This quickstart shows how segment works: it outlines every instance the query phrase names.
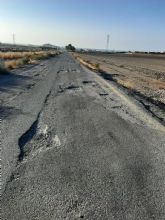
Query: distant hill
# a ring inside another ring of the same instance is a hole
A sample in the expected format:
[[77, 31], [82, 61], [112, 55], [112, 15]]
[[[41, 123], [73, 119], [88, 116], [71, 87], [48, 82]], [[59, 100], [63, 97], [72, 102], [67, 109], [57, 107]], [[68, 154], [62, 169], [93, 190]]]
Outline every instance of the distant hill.
[[51, 44], [43, 44], [42, 48], [43, 47], [50, 48], [56, 48], [58, 47]]

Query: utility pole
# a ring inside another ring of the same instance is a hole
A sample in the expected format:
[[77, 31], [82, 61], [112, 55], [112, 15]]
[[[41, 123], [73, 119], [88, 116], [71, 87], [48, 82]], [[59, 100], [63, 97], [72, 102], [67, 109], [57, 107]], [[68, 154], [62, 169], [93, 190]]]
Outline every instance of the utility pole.
[[13, 40], [13, 45], [15, 45], [15, 36], [14, 32], [12, 36]]
[[107, 37], [106, 46], [106, 50], [108, 51], [109, 50], [109, 46], [110, 36], [108, 33]]

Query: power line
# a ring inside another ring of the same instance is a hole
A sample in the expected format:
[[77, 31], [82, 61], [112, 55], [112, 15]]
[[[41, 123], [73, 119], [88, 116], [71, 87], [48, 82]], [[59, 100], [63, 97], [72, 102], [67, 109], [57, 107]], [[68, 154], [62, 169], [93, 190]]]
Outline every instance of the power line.
[[16, 44], [15, 39], [15, 34], [13, 32], [12, 36], [13, 40], [13, 45], [15, 45]]
[[106, 46], [106, 50], [108, 51], [109, 50], [109, 46], [110, 36], [108, 33], [107, 37]]

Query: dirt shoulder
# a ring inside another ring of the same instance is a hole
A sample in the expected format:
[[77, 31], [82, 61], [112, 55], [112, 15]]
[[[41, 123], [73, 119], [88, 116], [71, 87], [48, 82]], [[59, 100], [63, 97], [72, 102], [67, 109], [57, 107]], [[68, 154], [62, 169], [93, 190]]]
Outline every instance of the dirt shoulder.
[[84, 54], [74, 54], [81, 60], [86, 61], [89, 65], [93, 65], [93, 69], [100, 71], [102, 76], [107, 80], [115, 81], [116, 82], [125, 89], [136, 98], [143, 103], [145, 107], [155, 115], [155, 113], [158, 114], [158, 118], [164, 121], [164, 115], [163, 110], [165, 107], [165, 56], [161, 55], [145, 55], [121, 54], [88, 54], [82, 53]]

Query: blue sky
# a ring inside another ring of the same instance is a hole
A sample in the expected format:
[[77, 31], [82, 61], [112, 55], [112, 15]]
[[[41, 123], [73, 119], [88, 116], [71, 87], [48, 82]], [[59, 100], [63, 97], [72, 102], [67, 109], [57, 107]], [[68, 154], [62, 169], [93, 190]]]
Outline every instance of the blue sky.
[[155, 51], [160, 50], [160, 51], [165, 50], [165, 0], [0, 0], [0, 42], [12, 42], [12, 33], [15, 33], [16, 42], [26, 44], [38, 44], [51, 43], [57, 45], [63, 46], [69, 43], [73, 43], [76, 47], [106, 49], [106, 38], [107, 34], [110, 34], [110, 43], [109, 48], [119, 50], [143, 50], [147, 51], [151, 50]]

